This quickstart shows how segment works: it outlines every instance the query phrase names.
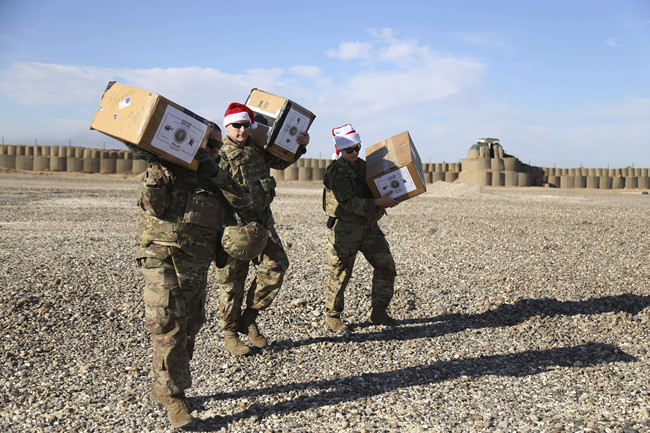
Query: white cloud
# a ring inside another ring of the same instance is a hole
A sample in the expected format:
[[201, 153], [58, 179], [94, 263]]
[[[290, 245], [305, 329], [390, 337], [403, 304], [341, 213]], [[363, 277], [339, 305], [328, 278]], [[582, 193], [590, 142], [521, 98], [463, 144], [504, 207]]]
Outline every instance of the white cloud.
[[28, 105], [72, 106], [93, 99], [93, 94], [97, 94], [97, 90], [90, 93], [90, 89], [102, 89], [100, 82], [106, 84], [107, 80], [101, 76], [106, 76], [106, 71], [99, 68], [37, 63], [18, 63], [12, 65], [10, 69], [0, 72], [0, 94], [21, 104]]
[[372, 45], [368, 43], [354, 42], [344, 42], [339, 44], [338, 49], [329, 49], [326, 53], [329, 57], [336, 58], [340, 58], [344, 60], [359, 59], [368, 59], [372, 57]]
[[477, 46], [485, 49], [486, 48], [494, 49], [500, 52], [510, 52], [511, 48], [509, 44], [502, 40], [501, 36], [494, 32], [482, 31], [462, 31], [460, 32], [455, 32], [454, 35], [457, 39], [471, 45]]
[[[461, 61], [454, 59], [430, 59], [413, 69], [388, 71], [384, 72], [366, 72], [356, 75], [347, 82], [344, 96], [349, 104], [363, 104], [372, 112], [386, 111], [409, 105], [417, 107], [417, 104], [437, 102], [477, 85], [478, 80], [483, 72], [482, 64]], [[422, 116], [413, 113], [418, 118]]]
[[367, 50], [378, 54], [370, 59], [364, 59], [365, 69], [355, 75], [350, 75], [334, 89], [328, 89], [340, 111], [355, 111], [355, 107], [361, 107], [367, 116], [382, 115], [388, 117], [395, 117], [393, 112], [405, 106], [414, 107], [410, 117], [420, 119], [430, 103], [439, 103], [445, 99], [474, 88], [479, 85], [485, 66], [477, 61], [450, 57], [444, 57], [427, 46], [419, 44], [416, 40], [400, 40], [390, 28], [369, 31], [376, 38], [371, 42], [364, 45], [372, 45]]
[[315, 66], [295, 66], [290, 69], [291, 72], [297, 75], [305, 77], [316, 80], [322, 78], [323, 74], [322, 70]]
[[621, 46], [616, 39], [617, 38], [610, 38], [605, 41], [606, 45], [613, 47], [619, 47]]
[[646, 26], [650, 26], [650, 20], [640, 21], [636, 20], [638, 21], [633, 21], [625, 23], [624, 27], [627, 28], [634, 29], [641, 28]]

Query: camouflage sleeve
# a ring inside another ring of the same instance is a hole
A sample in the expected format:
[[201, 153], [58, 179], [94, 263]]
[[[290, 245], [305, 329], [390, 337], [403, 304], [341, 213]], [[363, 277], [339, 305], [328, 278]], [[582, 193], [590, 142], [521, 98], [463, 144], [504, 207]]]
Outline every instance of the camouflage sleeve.
[[245, 210], [251, 207], [253, 202], [250, 194], [225, 171], [221, 169], [217, 177], [216, 182], [218, 184], [221, 191], [232, 207], [238, 210]]
[[374, 205], [374, 199], [361, 197], [357, 194], [353, 178], [342, 170], [334, 170], [328, 179], [329, 187], [332, 191], [339, 205], [347, 212], [361, 216], [368, 217], [376, 212], [376, 208]]
[[217, 174], [216, 175], [207, 177], [202, 177], [202, 186], [209, 191], [213, 191], [220, 190], [231, 206], [238, 210], [246, 210], [251, 206], [252, 202], [250, 194], [238, 183], [231, 177], [229, 173], [219, 167]]

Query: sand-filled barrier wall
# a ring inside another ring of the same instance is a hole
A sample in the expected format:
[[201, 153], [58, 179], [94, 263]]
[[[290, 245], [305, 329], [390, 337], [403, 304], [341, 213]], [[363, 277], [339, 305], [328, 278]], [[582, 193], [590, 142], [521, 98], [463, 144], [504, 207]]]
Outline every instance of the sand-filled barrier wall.
[[[515, 157], [505, 154], [499, 145], [491, 150], [482, 150], [470, 149], [468, 157], [459, 162], [450, 163], [446, 162], [435, 163], [429, 162], [422, 164], [425, 182], [431, 184], [439, 181], [452, 182], [462, 182], [472, 185], [487, 187], [512, 187], [541, 186], [572, 189], [650, 189], [650, 180], [648, 168], [627, 167], [623, 168], [572, 168], [538, 167], [522, 163]], [[147, 166], [147, 162], [136, 158], [128, 150], [106, 150], [91, 148], [64, 146], [48, 146], [4, 145], [0, 146], [0, 168], [27, 171], [52, 172], [70, 172], [131, 175], [144, 173]], [[326, 168], [332, 159], [302, 158], [284, 170], [271, 169], [271, 174], [278, 181], [311, 182], [322, 182]]]

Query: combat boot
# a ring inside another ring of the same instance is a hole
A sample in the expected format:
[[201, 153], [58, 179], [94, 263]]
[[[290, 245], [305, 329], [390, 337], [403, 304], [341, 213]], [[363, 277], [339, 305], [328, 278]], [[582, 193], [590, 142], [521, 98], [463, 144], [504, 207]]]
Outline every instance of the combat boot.
[[398, 321], [390, 317], [385, 308], [374, 308], [371, 313], [370, 319], [371, 323], [377, 325], [394, 326], [398, 326]]
[[251, 350], [250, 347], [241, 342], [238, 335], [236, 331], [230, 331], [226, 330], [225, 333], [224, 345], [227, 350], [232, 354], [237, 356], [249, 354]]
[[326, 326], [331, 330], [337, 333], [343, 334], [347, 332], [348, 328], [344, 322], [337, 316], [326, 316], [325, 321]]
[[251, 343], [257, 347], [261, 348], [266, 347], [268, 342], [266, 338], [261, 334], [255, 322], [255, 320], [259, 313], [259, 311], [249, 307], [247, 307], [244, 311], [242, 315], [239, 330], [242, 334], [247, 334], [249, 339]]
[[172, 428], [187, 428], [191, 427], [195, 424], [195, 420], [189, 412], [186, 398], [183, 392], [172, 395], [159, 394], [154, 386], [150, 394], [151, 400], [164, 406], [165, 406], [168, 412], [168, 417], [171, 424]]

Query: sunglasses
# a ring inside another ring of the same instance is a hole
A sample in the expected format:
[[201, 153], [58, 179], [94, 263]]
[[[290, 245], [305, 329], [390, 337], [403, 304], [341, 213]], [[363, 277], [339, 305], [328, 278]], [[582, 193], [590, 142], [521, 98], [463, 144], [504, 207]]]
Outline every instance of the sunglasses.
[[251, 123], [247, 122], [243, 122], [245, 123], [232, 123], [231, 126], [236, 129], [241, 129], [242, 127], [247, 128], [251, 127]]
[[361, 145], [358, 145], [352, 148], [348, 148], [344, 149], [344, 152], [348, 153], [346, 154], [351, 154], [357, 152], [359, 152], [361, 148]]

